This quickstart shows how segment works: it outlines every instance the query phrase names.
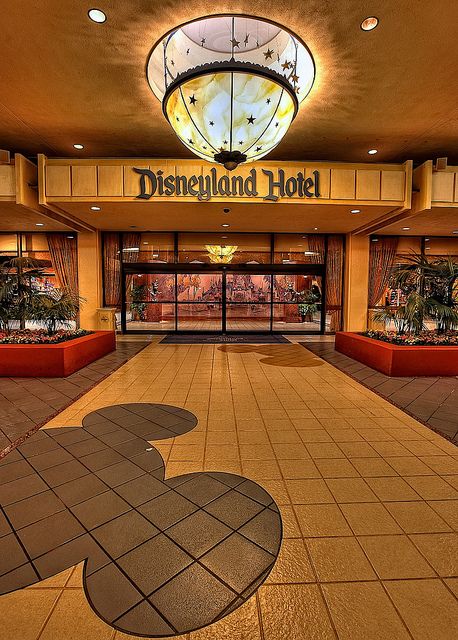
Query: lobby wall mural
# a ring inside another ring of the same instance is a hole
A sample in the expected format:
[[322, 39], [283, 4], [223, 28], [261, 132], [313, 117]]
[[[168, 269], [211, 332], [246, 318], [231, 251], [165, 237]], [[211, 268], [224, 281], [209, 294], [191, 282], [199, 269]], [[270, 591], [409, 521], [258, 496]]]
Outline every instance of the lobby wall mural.
[[164, 460], [150, 442], [179, 436], [194, 429], [198, 422], [196, 416], [182, 408], [160, 404], [135, 403], [104, 407], [85, 416], [82, 427], [66, 427], [39, 431], [0, 462], [0, 593], [4, 594], [36, 583], [84, 561], [83, 584], [88, 601], [96, 614], [111, 626], [128, 634], [152, 637], [179, 635], [209, 625], [235, 610], [251, 596], [268, 576], [278, 556], [282, 535], [282, 524], [278, 508], [270, 495], [258, 484], [241, 476], [217, 471], [193, 473], [166, 479]]

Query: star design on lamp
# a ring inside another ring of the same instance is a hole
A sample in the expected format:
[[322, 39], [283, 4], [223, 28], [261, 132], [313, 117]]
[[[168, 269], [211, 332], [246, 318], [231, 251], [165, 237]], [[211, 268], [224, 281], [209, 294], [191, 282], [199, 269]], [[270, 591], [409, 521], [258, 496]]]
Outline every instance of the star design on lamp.
[[205, 160], [222, 164], [231, 171], [242, 162], [247, 163], [262, 158], [278, 145], [287, 132], [297, 113], [300, 105], [312, 88], [315, 76], [314, 61], [305, 44], [285, 28], [259, 18], [226, 15], [201, 18], [175, 28], [164, 36], [153, 49], [147, 62], [147, 77], [151, 89], [161, 101], [163, 112], [181, 142], [194, 154]]

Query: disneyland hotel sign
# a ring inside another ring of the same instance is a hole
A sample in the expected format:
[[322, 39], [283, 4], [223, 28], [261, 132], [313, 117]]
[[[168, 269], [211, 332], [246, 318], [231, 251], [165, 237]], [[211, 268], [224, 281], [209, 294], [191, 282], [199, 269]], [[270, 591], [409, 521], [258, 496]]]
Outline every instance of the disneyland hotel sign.
[[265, 200], [276, 201], [283, 197], [294, 198], [320, 198], [319, 171], [312, 171], [312, 177], [305, 177], [303, 173], [299, 171], [295, 177], [285, 177], [285, 172], [280, 168], [274, 172], [262, 168], [262, 172], [267, 178], [267, 193], [259, 194], [257, 186], [257, 168], [252, 168], [247, 177], [222, 175], [218, 177], [216, 168], [211, 168], [209, 174], [188, 176], [180, 175], [165, 175], [161, 169], [155, 172], [145, 168], [133, 168], [134, 172], [140, 174], [140, 192], [137, 198], [147, 200], [154, 196], [193, 196], [202, 201], [209, 201], [213, 196], [236, 197], [261, 197]]

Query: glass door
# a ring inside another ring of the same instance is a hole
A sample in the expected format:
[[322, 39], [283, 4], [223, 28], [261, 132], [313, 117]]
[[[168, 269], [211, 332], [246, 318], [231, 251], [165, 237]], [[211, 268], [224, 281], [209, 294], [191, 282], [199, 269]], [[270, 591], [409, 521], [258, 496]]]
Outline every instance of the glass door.
[[126, 273], [125, 278], [125, 330], [130, 331], [175, 331], [175, 274], [143, 273], [136, 274]]
[[210, 331], [219, 332], [223, 330], [223, 315], [222, 311], [223, 297], [223, 274], [219, 272], [211, 273], [177, 273], [177, 331], [184, 331], [201, 332]]
[[323, 307], [323, 300], [322, 277], [317, 275], [285, 274], [274, 274], [273, 279], [273, 330], [281, 333], [294, 332], [321, 332], [323, 323], [322, 311]]
[[271, 330], [271, 294], [272, 278], [271, 274], [259, 275], [240, 273], [226, 273], [226, 331], [262, 332]]

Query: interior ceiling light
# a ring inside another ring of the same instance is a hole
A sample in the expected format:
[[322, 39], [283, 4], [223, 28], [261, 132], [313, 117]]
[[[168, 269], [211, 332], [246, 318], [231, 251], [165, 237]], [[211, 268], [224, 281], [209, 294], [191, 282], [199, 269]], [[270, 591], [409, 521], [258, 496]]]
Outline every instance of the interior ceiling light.
[[84, 149], [84, 145], [80, 144], [73, 144], [73, 147], [78, 150], [80, 150]]
[[402, 230], [405, 231], [412, 229], [409, 227], [402, 227]]
[[36, 226], [44, 226], [44, 223], [36, 223], [35, 227]]
[[377, 149], [370, 149], [369, 151], [368, 149], [368, 154], [370, 155], [374, 155], [379, 152], [378, 151]]
[[101, 209], [101, 207], [97, 206], [92, 206], [89, 208], [93, 211], [100, 211]]
[[233, 258], [234, 254], [237, 250], [239, 246], [213, 245], [204, 245], [209, 255], [210, 262], [215, 263], [222, 264], [226, 264], [231, 262]]
[[74, 239], [74, 236], [69, 236], [71, 235], [67, 236], [68, 239]]
[[280, 143], [297, 113], [300, 105], [312, 88], [315, 76], [315, 65], [308, 48], [294, 35], [278, 25], [256, 18], [226, 15], [200, 19], [176, 28], [155, 45], [147, 62], [147, 78], [152, 91], [161, 102], [164, 115], [183, 144], [196, 155], [206, 160], [223, 164], [226, 169], [233, 170], [242, 162], [252, 162], [265, 156]]
[[93, 8], [88, 11], [88, 15], [90, 19], [94, 22], [99, 23], [103, 23], [107, 20], [107, 16], [106, 15], [103, 11], [99, 9]]
[[230, 225], [226, 223], [222, 224], [222, 227], [229, 227]]
[[361, 210], [359, 209], [352, 209], [350, 212], [350, 213], [355, 214], [357, 214], [361, 212]]
[[366, 18], [362, 21], [360, 26], [363, 31], [370, 31], [374, 29], [378, 26], [379, 22], [378, 18], [374, 16], [371, 16]]
[[458, 234], [458, 230], [455, 230], [451, 232], [454, 234]]

